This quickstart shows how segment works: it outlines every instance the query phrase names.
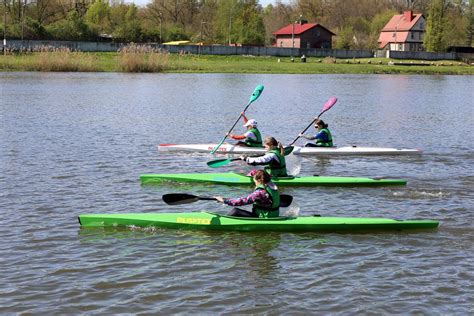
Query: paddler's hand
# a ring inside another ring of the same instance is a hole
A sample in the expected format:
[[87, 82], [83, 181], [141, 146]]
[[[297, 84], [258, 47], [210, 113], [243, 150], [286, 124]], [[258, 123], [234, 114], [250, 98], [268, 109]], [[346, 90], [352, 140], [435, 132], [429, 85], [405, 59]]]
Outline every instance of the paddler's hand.
[[239, 157], [241, 160], [246, 161], [246, 158], [249, 156], [245, 155], [243, 155]]
[[305, 138], [304, 134], [300, 133], [298, 136], [298, 137], [302, 137]]
[[221, 196], [217, 196], [215, 197], [218, 202], [223, 203], [224, 203], [224, 197]]

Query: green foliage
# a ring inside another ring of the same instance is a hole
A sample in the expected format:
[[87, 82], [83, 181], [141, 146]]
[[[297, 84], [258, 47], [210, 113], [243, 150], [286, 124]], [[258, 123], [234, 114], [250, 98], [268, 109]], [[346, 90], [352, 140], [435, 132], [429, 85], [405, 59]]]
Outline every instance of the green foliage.
[[424, 41], [424, 45], [427, 51], [434, 52], [442, 52], [446, 50], [447, 46], [446, 38], [445, 34], [447, 25], [445, 15], [444, 0], [433, 0], [430, 6], [427, 21], [425, 36]]
[[227, 44], [230, 40], [230, 42], [234, 43], [238, 41], [238, 34], [236, 22], [238, 14], [241, 9], [241, 5], [238, 1], [230, 0], [222, 0], [218, 2], [218, 6], [216, 12], [215, 22], [216, 28], [216, 32], [215, 37], [217, 42], [221, 44]]
[[169, 28], [166, 31], [167, 36], [166, 41], [172, 41], [189, 40], [190, 38], [191, 37], [187, 34], [186, 33], [182, 27], [178, 26], [173, 26]]
[[136, 6], [132, 3], [125, 14], [123, 22], [117, 26], [113, 34], [115, 39], [130, 42], [140, 42], [142, 38], [142, 32], [140, 23], [137, 15], [138, 11]]
[[246, 1], [239, 16], [237, 20], [237, 25], [240, 30], [239, 42], [244, 45], [263, 45], [265, 41], [265, 26], [264, 28], [262, 13], [258, 5], [257, 1]]
[[88, 9], [85, 16], [86, 22], [91, 29], [100, 34], [102, 33], [106, 33], [110, 32], [110, 16], [111, 10], [108, 2], [104, 2], [101, 0], [96, 0]]
[[70, 12], [65, 20], [60, 20], [47, 26], [46, 30], [51, 38], [62, 40], [89, 40], [93, 38], [96, 34], [92, 32], [82, 18], [78, 14], [76, 11]]
[[146, 28], [142, 29], [142, 40], [146, 42], [157, 42], [155, 43], [165, 42], [165, 40], [161, 41], [160, 38], [160, 31], [159, 27], [155, 27], [157, 28]]
[[[298, 19], [300, 14], [311, 23], [319, 23], [339, 35], [335, 39], [335, 48], [356, 49], [373, 49], [377, 47], [377, 41], [380, 31], [393, 15], [412, 8], [415, 13], [422, 13], [428, 19], [425, 43], [431, 51], [442, 51], [449, 45], [472, 45], [474, 30], [473, 0], [422, 0], [418, 1], [384, 0], [311, 0], [277, 1], [262, 8], [257, 0], [152, 0], [144, 7], [118, 1], [101, 0], [72, 2], [52, 0], [37, 1], [15, 2], [8, 1], [7, 22], [7, 37], [12, 38], [39, 39], [48, 38], [66, 40], [94, 40], [97, 34], [112, 34], [116, 40], [137, 42], [142, 41], [160, 42], [160, 32], [163, 36], [163, 41], [193, 39], [198, 42], [202, 36], [206, 43], [218, 44], [239, 43], [245, 45], [270, 45], [275, 41], [272, 32]], [[21, 25], [20, 4], [25, 5], [26, 17]]]
[[24, 36], [25, 38], [38, 39], [44, 39], [48, 37], [48, 34], [44, 26], [36, 20], [27, 17], [25, 23], [25, 32]]
[[378, 39], [381, 31], [390, 20], [397, 12], [393, 10], [386, 10], [382, 12], [374, 16], [374, 17], [370, 23], [369, 30], [370, 34], [367, 40], [365, 47], [367, 49], [378, 49]]
[[336, 47], [338, 49], [350, 49], [353, 44], [354, 31], [352, 27], [353, 26], [347, 26], [342, 29], [338, 34], [337, 38]]

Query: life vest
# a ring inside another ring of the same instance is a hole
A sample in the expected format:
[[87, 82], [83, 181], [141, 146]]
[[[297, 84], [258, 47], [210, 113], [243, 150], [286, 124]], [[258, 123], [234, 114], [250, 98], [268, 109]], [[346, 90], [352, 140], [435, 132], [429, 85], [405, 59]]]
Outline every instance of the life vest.
[[328, 141], [326, 142], [322, 141], [324, 140], [318, 139], [316, 140], [316, 144], [317, 146], [328, 147], [333, 147], [333, 145], [332, 136], [330, 132], [327, 128], [323, 128], [322, 130], [321, 128], [321, 132], [325, 132], [328, 138]]
[[280, 195], [278, 190], [271, 189], [271, 188], [267, 186], [266, 186], [261, 185], [257, 186], [256, 190], [265, 190], [269, 195], [272, 201], [272, 205], [270, 207], [266, 207], [262, 205], [257, 200], [253, 205], [253, 210], [257, 215], [260, 218], [265, 218], [278, 217], [279, 215], [280, 199]]
[[286, 164], [285, 157], [280, 153], [280, 149], [274, 149], [269, 151], [269, 153], [273, 153], [278, 157], [279, 161], [279, 162], [273, 159], [270, 161], [269, 165], [264, 168], [266, 172], [270, 174], [273, 177], [286, 177], [288, 176], [286, 168]]
[[246, 138], [244, 141], [244, 143], [251, 147], [263, 147], [263, 144], [261, 134], [258, 129], [254, 127], [249, 130], [249, 132], [251, 132], [256, 136], [256, 140], [255, 140], [251, 138]]

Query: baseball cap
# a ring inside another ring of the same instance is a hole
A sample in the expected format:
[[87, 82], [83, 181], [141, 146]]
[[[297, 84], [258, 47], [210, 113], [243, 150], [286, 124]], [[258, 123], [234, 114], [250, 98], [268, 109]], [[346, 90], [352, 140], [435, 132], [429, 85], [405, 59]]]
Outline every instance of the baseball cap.
[[257, 122], [255, 119], [251, 119], [247, 121], [247, 123], [242, 126], [246, 127], [251, 125], [253, 126], [257, 126], [258, 123]]

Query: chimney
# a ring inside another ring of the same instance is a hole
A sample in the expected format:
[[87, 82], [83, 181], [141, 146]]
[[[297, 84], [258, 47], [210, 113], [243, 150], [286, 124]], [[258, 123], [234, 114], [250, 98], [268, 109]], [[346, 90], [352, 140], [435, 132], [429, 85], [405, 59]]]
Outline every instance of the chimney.
[[413, 17], [413, 12], [411, 11], [405, 11], [404, 14], [405, 19], [407, 22], [411, 22], [412, 21], [414, 16]]
[[300, 25], [304, 25], [304, 24], [308, 23], [308, 21], [303, 19], [300, 19], [299, 23]]

